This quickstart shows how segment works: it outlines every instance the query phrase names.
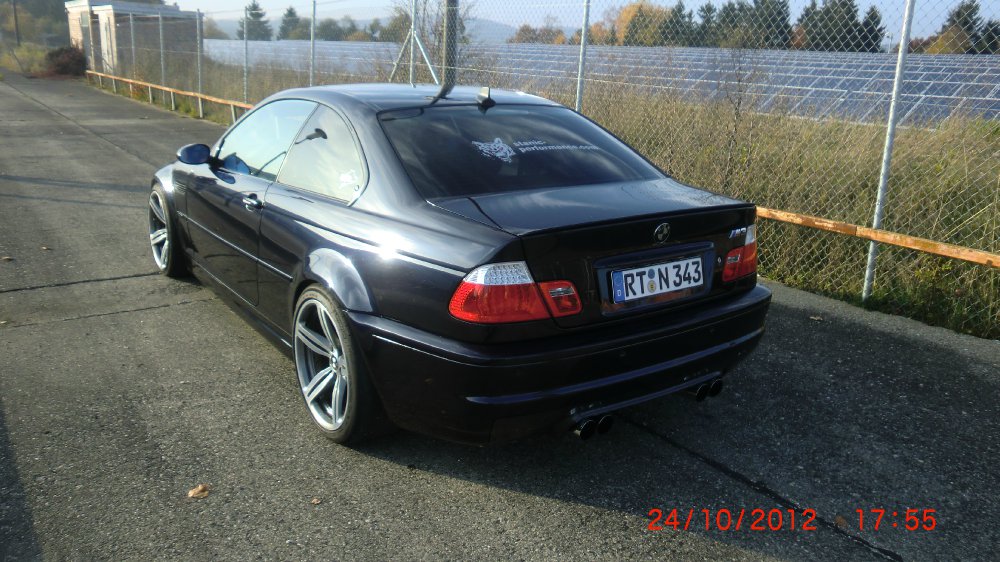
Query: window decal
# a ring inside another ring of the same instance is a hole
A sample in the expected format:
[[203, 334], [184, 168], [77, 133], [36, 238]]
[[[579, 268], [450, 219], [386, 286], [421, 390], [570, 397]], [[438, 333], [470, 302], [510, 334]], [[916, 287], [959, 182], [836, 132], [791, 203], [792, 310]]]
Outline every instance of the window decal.
[[506, 163], [511, 163], [514, 155], [514, 151], [510, 146], [506, 144], [499, 138], [495, 138], [491, 143], [472, 141], [472, 143], [481, 153], [485, 157], [494, 157]]

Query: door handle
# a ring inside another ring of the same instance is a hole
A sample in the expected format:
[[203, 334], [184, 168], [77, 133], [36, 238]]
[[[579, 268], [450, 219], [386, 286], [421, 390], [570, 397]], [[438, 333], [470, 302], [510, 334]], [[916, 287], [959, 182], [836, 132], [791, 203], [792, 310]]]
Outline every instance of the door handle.
[[245, 207], [249, 211], [255, 211], [261, 209], [263, 205], [263, 203], [256, 194], [250, 194], [243, 197], [242, 201]]

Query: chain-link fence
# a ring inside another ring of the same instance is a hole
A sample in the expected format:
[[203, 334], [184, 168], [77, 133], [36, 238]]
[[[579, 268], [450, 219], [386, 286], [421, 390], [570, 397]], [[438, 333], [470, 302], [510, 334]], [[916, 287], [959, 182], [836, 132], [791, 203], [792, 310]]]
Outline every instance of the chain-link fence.
[[[755, 202], [764, 207], [896, 232], [995, 254], [1000, 253], [1000, 6], [969, 0], [922, 1], [911, 14], [906, 0], [881, 2], [768, 0], [711, 2], [690, 9], [683, 3], [564, 0], [495, 2], [484, 0], [461, 5], [458, 83], [529, 90], [579, 109], [631, 144], [678, 180]], [[352, 82], [431, 82], [439, 80], [443, 5], [439, 0], [413, 0], [337, 18], [321, 15], [333, 3], [293, 0], [291, 7], [266, 14], [255, 4], [238, 13], [156, 12], [91, 16], [83, 45], [95, 70], [251, 104], [278, 90], [296, 86]], [[761, 220], [761, 273], [775, 280], [880, 309], [991, 338], [1000, 338], [1000, 269], [882, 244], [878, 256], [863, 239], [775, 221]], [[237, 19], [236, 38], [222, 39], [221, 22]], [[197, 101], [173, 101], [194, 114]], [[229, 118], [229, 108], [216, 107], [222, 119]]]

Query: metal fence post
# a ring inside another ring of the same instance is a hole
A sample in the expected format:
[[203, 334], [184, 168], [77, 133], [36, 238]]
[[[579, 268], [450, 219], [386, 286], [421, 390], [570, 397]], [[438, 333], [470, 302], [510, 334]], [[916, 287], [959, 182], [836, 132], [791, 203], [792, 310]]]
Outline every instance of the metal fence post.
[[134, 80], [137, 76], [137, 55], [135, 37], [134, 15], [129, 12], [129, 30], [131, 49], [132, 75]]
[[[197, 94], [203, 94], [203, 39], [203, 27], [202, 14], [199, 9], [197, 12], [196, 29], [197, 53]], [[197, 99], [199, 118], [204, 118], [204, 110], [203, 99], [199, 96]]]
[[417, 4], [416, 0], [411, 0], [411, 17], [410, 35], [409, 37], [410, 41], [409, 50], [410, 48], [409, 59], [409, 82], [411, 86], [415, 84], [415, 47]]
[[163, 21], [162, 12], [158, 16], [160, 48], [161, 79], [160, 84], [162, 85], [166, 85], [166, 72], [165, 47]]
[[[891, 161], [897, 120], [897, 104], [902, 82], [908, 49], [914, 5], [916, 0], [907, 0], [905, 5], [904, 18], [903, 22], [888, 119], [886, 138], [883, 155], [875, 210], [872, 227], [876, 229], [880, 229], [884, 214], [887, 183], [889, 178]], [[862, 294], [862, 302], [867, 301], [871, 295], [873, 287], [878, 249], [877, 242], [870, 242]]]
[[312, 12], [310, 30], [310, 55], [309, 78], [309, 85], [310, 87], [314, 85], [316, 52], [315, 47], [316, 17], [316, 0], [312, 0]]
[[581, 32], [581, 39], [578, 72], [576, 94], [575, 111], [580, 112], [582, 108], [582, 101], [584, 85], [584, 75], [585, 69], [586, 51], [588, 40], [590, 0], [584, 0], [584, 9], [583, 26]]
[[244, 37], [244, 50], [243, 73], [243, 100], [246, 104], [249, 102], [248, 89], [248, 74], [249, 56], [248, 52], [249, 38], [249, 13], [247, 7], [244, 10], [244, 27], [243, 31]]

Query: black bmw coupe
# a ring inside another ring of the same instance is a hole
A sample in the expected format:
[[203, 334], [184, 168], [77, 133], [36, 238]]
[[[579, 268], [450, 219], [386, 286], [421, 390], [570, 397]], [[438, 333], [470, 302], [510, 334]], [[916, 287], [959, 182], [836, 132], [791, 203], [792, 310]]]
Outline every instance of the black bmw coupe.
[[584, 438], [610, 425], [612, 411], [683, 390], [702, 398], [719, 392], [723, 376], [755, 347], [763, 333], [771, 292], [758, 284], [754, 205], [679, 184], [594, 122], [554, 102], [524, 93], [458, 87], [442, 99], [435, 88], [403, 85], [353, 85], [286, 90], [263, 101], [228, 130], [214, 146], [190, 145], [178, 150], [178, 160], [156, 172], [149, 200], [149, 235], [156, 265], [169, 277], [194, 273], [234, 304], [261, 331], [292, 356], [306, 408], [321, 431], [335, 441], [356, 443], [391, 425], [457, 441], [475, 443], [509, 440], [548, 430], [574, 430]]

